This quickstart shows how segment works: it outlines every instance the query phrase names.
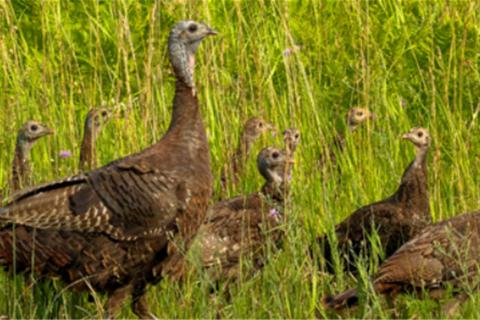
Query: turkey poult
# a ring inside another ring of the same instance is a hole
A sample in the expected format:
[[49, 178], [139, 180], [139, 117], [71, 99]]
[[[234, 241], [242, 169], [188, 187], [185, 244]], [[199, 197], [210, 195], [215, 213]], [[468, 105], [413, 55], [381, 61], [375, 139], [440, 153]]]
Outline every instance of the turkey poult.
[[[213, 281], [236, 279], [240, 273], [241, 261], [251, 261], [256, 270], [264, 264], [268, 243], [277, 244], [282, 239], [283, 233], [281, 225], [284, 221], [284, 209], [283, 205], [287, 181], [283, 180], [285, 167], [288, 161], [285, 151], [271, 147], [267, 147], [260, 152], [257, 158], [257, 168], [266, 181], [261, 190], [248, 196], [241, 196], [218, 202], [209, 208], [205, 222], [201, 227], [190, 249], [193, 264], [206, 271]], [[190, 268], [185, 268], [188, 263], [184, 256], [178, 255], [176, 264], [164, 268], [164, 273], [175, 278], [181, 278], [185, 277]]]
[[53, 134], [53, 130], [41, 123], [32, 120], [26, 122], [19, 130], [18, 132], [14, 156], [12, 167], [11, 192], [17, 191], [30, 185], [31, 166], [29, 160], [30, 151], [34, 144], [38, 139], [47, 135]]
[[6, 206], [0, 209], [0, 221], [13, 223], [0, 230], [0, 262], [8, 267], [15, 265], [16, 271], [33, 271], [38, 274], [59, 276], [72, 287], [82, 290], [94, 289], [108, 294], [107, 316], [113, 316], [128, 295], [132, 294], [132, 311], [141, 318], [153, 317], [147, 306], [145, 291], [147, 284], [160, 280], [160, 275], [153, 272], [155, 266], [177, 251], [172, 243], [182, 242], [187, 247], [203, 221], [212, 191], [209, 148], [193, 81], [195, 53], [202, 39], [217, 32], [203, 23], [192, 21], [180, 21], [171, 31], [168, 44], [171, 62], [177, 79], [170, 126], [163, 138], [156, 144], [140, 152], [115, 161], [94, 171], [37, 187], [19, 194]]
[[85, 121], [83, 137], [80, 153], [80, 171], [88, 171], [93, 169], [97, 167], [96, 146], [96, 140], [100, 132], [103, 128], [106, 123], [111, 119], [111, 113], [108, 109], [104, 108], [100, 108], [96, 109], [95, 108], [88, 111]]
[[[381, 265], [372, 279], [374, 289], [378, 294], [387, 295], [393, 300], [397, 294], [404, 292], [425, 292], [435, 299], [441, 298], [449, 286], [453, 288], [453, 292], [457, 301], [449, 301], [444, 311], [452, 312], [459, 303], [467, 299], [466, 290], [477, 290], [479, 286], [480, 266], [480, 211], [457, 216], [445, 221], [426, 227], [417, 235], [405, 244]], [[337, 310], [352, 306], [358, 302], [358, 289], [349, 289], [341, 294], [323, 299], [324, 307]]]
[[414, 160], [404, 172], [398, 189], [393, 195], [386, 199], [360, 208], [342, 222], [336, 226], [335, 231], [338, 249], [332, 249], [332, 245], [325, 236], [317, 240], [324, 246], [325, 252], [324, 256], [328, 267], [331, 271], [332, 263], [332, 251], [338, 250], [341, 257], [346, 260], [348, 270], [355, 270], [355, 257], [363, 253], [368, 253], [369, 235], [373, 230], [377, 232], [383, 248], [387, 257], [394, 253], [398, 248], [427, 225], [431, 223], [427, 185], [427, 169], [426, 158], [430, 143], [430, 136], [428, 130], [423, 128], [414, 128], [402, 136], [413, 143], [416, 149], [416, 155]]
[[262, 134], [268, 131], [274, 131], [275, 127], [270, 123], [258, 117], [252, 117], [244, 125], [242, 134], [241, 134], [237, 148], [234, 153], [225, 165], [221, 175], [221, 180], [222, 190], [225, 192], [229, 182], [234, 185], [238, 184], [239, 179], [243, 172], [245, 167], [245, 162], [246, 162], [253, 144]]
[[347, 113], [346, 122], [347, 120], [347, 129], [345, 134], [339, 133], [334, 139], [326, 153], [321, 156], [320, 160], [320, 164], [323, 168], [327, 162], [328, 157], [333, 165], [337, 164], [336, 163], [336, 153], [341, 152], [344, 150], [346, 142], [346, 135], [356, 130], [358, 126], [367, 121], [376, 119], [376, 115], [368, 109], [359, 107], [352, 107]]

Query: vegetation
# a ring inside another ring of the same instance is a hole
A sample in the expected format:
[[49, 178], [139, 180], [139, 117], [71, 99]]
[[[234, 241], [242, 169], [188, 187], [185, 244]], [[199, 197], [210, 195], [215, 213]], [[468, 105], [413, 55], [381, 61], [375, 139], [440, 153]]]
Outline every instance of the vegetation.
[[[365, 304], [340, 316], [377, 318], [394, 316], [392, 307], [368, 289], [368, 275], [378, 266], [365, 264], [358, 282], [340, 271], [333, 276], [321, 272], [321, 268], [309, 258], [308, 250], [317, 234], [332, 231], [334, 225], [360, 206], [385, 197], [396, 189], [403, 170], [414, 156], [411, 144], [400, 141], [400, 135], [414, 126], [426, 126], [434, 139], [429, 160], [429, 184], [433, 219], [437, 221], [480, 207], [480, 140], [478, 120], [480, 109], [480, 3], [476, 1], [255, 1], [57, 1], [0, 0], [0, 124], [0, 186], [7, 188], [17, 128], [28, 119], [40, 120], [56, 129], [56, 135], [39, 141], [32, 153], [34, 181], [41, 183], [78, 172], [78, 154], [84, 118], [89, 108], [103, 104], [125, 104], [124, 115], [107, 126], [97, 142], [101, 164], [144, 148], [160, 138], [169, 123], [174, 84], [165, 46], [169, 30], [176, 21], [187, 18], [206, 21], [218, 29], [221, 35], [203, 42], [198, 55], [197, 80], [202, 111], [208, 128], [214, 172], [218, 178], [229, 149], [235, 146], [241, 125], [249, 116], [260, 115], [281, 127], [297, 126], [302, 134], [294, 175], [287, 236], [283, 250], [272, 255], [263, 271], [230, 286], [230, 294], [221, 291], [211, 294], [208, 279], [199, 273], [182, 284], [166, 280], [150, 288], [149, 299], [153, 312], [160, 317], [302, 318], [337, 316], [325, 313], [321, 305], [322, 296], [357, 284], [365, 289]], [[83, 318], [102, 317], [104, 296], [72, 293], [59, 282], [39, 281], [31, 277], [15, 276], [2, 272], [0, 276], [0, 314], [25, 318]], [[337, 157], [340, 171], [331, 167], [319, 168], [318, 159], [335, 134], [343, 129], [345, 112], [353, 105], [367, 106], [379, 116], [376, 121], [348, 136], [346, 151]], [[406, 295], [396, 303], [396, 314], [405, 317], [429, 318], [442, 316], [437, 302]], [[262, 146], [281, 143], [281, 136], [258, 142], [248, 165], [247, 177], [230, 194], [248, 193], [259, 188], [261, 180], [255, 169], [254, 156]], [[457, 314], [465, 318], [480, 318], [480, 310], [475, 307], [480, 295], [475, 295]], [[72, 158], [59, 158], [60, 150], [72, 150]], [[126, 305], [120, 317], [134, 317]]]

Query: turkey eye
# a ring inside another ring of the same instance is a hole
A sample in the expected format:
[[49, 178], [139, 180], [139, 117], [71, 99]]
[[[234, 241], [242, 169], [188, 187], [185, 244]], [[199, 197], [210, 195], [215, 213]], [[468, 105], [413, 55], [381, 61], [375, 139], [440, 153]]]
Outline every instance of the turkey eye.
[[363, 112], [358, 112], [357, 115], [359, 116], [363, 116]]
[[259, 128], [262, 128], [263, 127], [263, 123], [260, 122], [258, 125]]
[[279, 157], [279, 153], [278, 152], [274, 152], [273, 154], [272, 152], [272, 157], [273, 159], [277, 159]]
[[196, 24], [191, 24], [193, 25], [190, 25], [188, 29], [190, 33], [193, 33], [198, 30], [196, 29], [198, 28]]
[[299, 134], [295, 134], [295, 139], [298, 139], [299, 138]]
[[108, 112], [104, 111], [101, 113], [103, 117], [107, 117], [107, 113]]
[[418, 132], [417, 135], [420, 139], [423, 135], [423, 132]]
[[38, 130], [38, 126], [36, 125], [32, 125], [30, 128], [30, 130], [34, 132]]

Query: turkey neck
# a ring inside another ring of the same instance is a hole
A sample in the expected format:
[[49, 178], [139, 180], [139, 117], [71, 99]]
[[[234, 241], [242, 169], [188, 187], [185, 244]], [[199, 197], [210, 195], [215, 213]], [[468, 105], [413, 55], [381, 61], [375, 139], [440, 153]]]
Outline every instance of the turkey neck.
[[244, 132], [240, 138], [239, 141], [238, 145], [233, 157], [232, 162], [233, 173], [235, 177], [239, 172], [243, 171], [244, 165], [250, 151], [253, 140], [248, 134]]
[[26, 140], [22, 136], [18, 136], [17, 140], [14, 157], [12, 168], [12, 191], [16, 191], [24, 187], [25, 180], [30, 171], [29, 156], [30, 151], [32, 147], [32, 143]]
[[426, 161], [428, 149], [428, 146], [424, 146], [420, 147], [417, 147], [417, 151], [415, 159], [406, 169], [402, 177], [401, 184], [394, 197], [400, 202], [404, 203], [407, 209], [420, 209], [419, 213], [429, 214], [429, 203], [427, 185], [427, 168]]
[[168, 139], [173, 139], [172, 144], [181, 149], [188, 154], [190, 159], [197, 164], [207, 165], [210, 172], [210, 156], [206, 134], [193, 80], [195, 61], [194, 55], [196, 50], [196, 46], [188, 47], [186, 45], [172, 41], [169, 46], [170, 52], [170, 59], [177, 79], [176, 83], [171, 122], [165, 138]]
[[84, 133], [80, 154], [80, 169], [83, 171], [87, 169], [89, 170], [93, 168], [96, 164], [95, 165], [96, 157], [95, 147], [96, 135], [94, 128], [89, 128], [88, 124], [85, 124]]

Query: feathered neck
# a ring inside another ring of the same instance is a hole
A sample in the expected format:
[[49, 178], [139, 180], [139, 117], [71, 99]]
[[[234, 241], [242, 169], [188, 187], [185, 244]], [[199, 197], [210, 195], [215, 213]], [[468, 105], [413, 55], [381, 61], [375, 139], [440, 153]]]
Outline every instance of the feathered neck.
[[429, 214], [429, 200], [427, 186], [427, 166], [426, 162], [428, 149], [428, 145], [423, 147], [417, 147], [417, 151], [415, 159], [412, 161], [403, 174], [400, 186], [394, 196], [396, 200], [404, 204], [408, 209], [418, 209], [419, 213], [423, 215], [425, 214]]
[[16, 191], [22, 188], [26, 178], [30, 170], [29, 157], [30, 151], [33, 145], [31, 141], [26, 140], [22, 135], [19, 135], [17, 139], [14, 157], [12, 168], [12, 191]]
[[86, 123], [84, 129], [84, 134], [80, 154], [80, 167], [81, 171], [93, 169], [96, 165], [96, 153], [95, 146], [97, 135], [96, 130]]

